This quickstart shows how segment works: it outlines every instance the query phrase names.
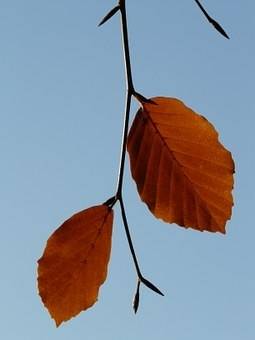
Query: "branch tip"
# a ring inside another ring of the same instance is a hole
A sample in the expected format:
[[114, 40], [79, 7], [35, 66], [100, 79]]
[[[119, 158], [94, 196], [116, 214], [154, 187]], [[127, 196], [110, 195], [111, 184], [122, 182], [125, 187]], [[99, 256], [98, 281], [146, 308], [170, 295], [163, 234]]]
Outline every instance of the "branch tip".
[[140, 279], [138, 279], [137, 284], [136, 292], [133, 300], [133, 305], [134, 313], [136, 314], [138, 310], [140, 298], [140, 281], [141, 283]]
[[228, 39], [230, 39], [230, 38], [220, 24], [213, 19], [211, 17], [211, 21], [210, 22], [219, 33], [223, 36]]
[[195, 0], [196, 3], [208, 21], [208, 22], [212, 24], [217, 31], [223, 36], [228, 39], [230, 39], [226, 32], [225, 31], [219, 23], [210, 16], [202, 5], [199, 0]]
[[110, 19], [120, 10], [120, 6], [118, 4], [117, 6], [113, 8], [113, 9], [108, 12], [98, 25], [98, 27], [102, 26], [105, 23]]

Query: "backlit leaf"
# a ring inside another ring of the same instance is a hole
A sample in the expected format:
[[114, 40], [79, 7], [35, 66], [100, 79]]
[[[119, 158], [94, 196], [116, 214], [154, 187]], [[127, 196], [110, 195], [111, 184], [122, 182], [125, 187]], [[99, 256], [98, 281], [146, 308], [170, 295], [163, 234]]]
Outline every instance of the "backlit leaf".
[[107, 273], [107, 267], [110, 255], [113, 218], [113, 212], [107, 205], [99, 205], [82, 211], [74, 215], [60, 226], [49, 238], [42, 257], [38, 260], [38, 289], [43, 302], [46, 307], [58, 326], [63, 322], [92, 306], [97, 300], [100, 285], [105, 281]]
[[225, 233], [226, 220], [230, 219], [233, 202], [232, 196], [234, 164], [231, 155], [218, 140], [218, 134], [212, 125], [203, 116], [199, 115], [186, 106], [179, 99], [161, 97], [151, 98], [157, 105], [143, 102], [143, 107], [138, 111], [129, 133], [127, 146], [130, 158], [132, 175], [135, 181], [141, 198], [147, 205], [153, 214], [167, 222], [180, 224], [180, 226], [189, 227], [202, 231], [220, 232]]

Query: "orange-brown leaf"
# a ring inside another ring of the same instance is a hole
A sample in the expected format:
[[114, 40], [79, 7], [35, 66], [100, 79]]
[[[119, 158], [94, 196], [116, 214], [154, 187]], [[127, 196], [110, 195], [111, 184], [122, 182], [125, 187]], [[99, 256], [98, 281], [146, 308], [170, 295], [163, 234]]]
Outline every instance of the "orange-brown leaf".
[[156, 104], [143, 103], [143, 107], [138, 111], [129, 133], [127, 146], [130, 158], [132, 175], [135, 181], [141, 198], [147, 205], [153, 214], [167, 222], [180, 224], [180, 226], [189, 227], [202, 231], [220, 232], [225, 233], [226, 220], [230, 219], [233, 202], [232, 196], [234, 165], [231, 155], [218, 140], [218, 134], [212, 125], [203, 117], [184, 105], [180, 100], [172, 98], [157, 97], [152, 99]]
[[57, 326], [90, 307], [96, 302], [100, 285], [105, 281], [107, 273], [107, 267], [110, 255], [113, 218], [113, 211], [105, 205], [99, 205], [82, 211], [74, 215], [60, 226], [49, 238], [42, 257], [38, 260], [38, 285], [39, 293], [44, 304], [55, 321]]

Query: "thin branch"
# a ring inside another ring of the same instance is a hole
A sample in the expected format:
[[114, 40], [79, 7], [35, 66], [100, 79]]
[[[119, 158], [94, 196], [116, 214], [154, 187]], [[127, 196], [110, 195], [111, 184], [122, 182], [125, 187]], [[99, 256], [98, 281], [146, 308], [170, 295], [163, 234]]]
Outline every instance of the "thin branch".
[[126, 96], [126, 101], [125, 110], [124, 121], [122, 139], [121, 151], [118, 177], [117, 186], [117, 198], [120, 198], [122, 194], [123, 181], [124, 173], [125, 160], [128, 131], [129, 124], [130, 110], [132, 94], [128, 89]]
[[134, 248], [130, 232], [126, 215], [125, 208], [122, 196], [122, 194], [119, 198], [120, 205], [121, 209], [122, 218], [124, 225], [127, 238], [129, 246], [130, 249], [137, 274], [138, 278], [138, 284], [134, 302], [134, 310], [136, 314], [136, 312], [138, 308], [139, 302], [139, 296], [140, 282], [144, 284], [145, 286], [161, 296], [165, 295], [153, 284], [148, 280], [144, 278], [141, 272], [137, 258]]
[[126, 74], [126, 84], [127, 89], [126, 98], [124, 119], [122, 140], [119, 170], [117, 185], [116, 196], [109, 199], [105, 204], [111, 207], [119, 200], [123, 222], [129, 246], [135, 266], [138, 278], [141, 281], [142, 277], [137, 258], [136, 256], [129, 229], [123, 200], [122, 196], [122, 192], [124, 172], [126, 150], [129, 122], [131, 101], [132, 97], [135, 93], [133, 84], [131, 66], [129, 49], [129, 45], [127, 24], [126, 11], [125, 0], [120, 0], [119, 5], [109, 12], [101, 22], [101, 24], [105, 22], [110, 18], [119, 10], [121, 14], [121, 19], [122, 37], [123, 45], [124, 59]]
[[108, 205], [111, 209], [118, 200], [120, 203], [121, 213], [126, 235], [138, 278], [138, 282], [137, 291], [135, 296], [134, 307], [135, 312], [137, 311], [139, 303], [139, 295], [140, 283], [143, 283], [147, 287], [157, 293], [163, 295], [159, 289], [149, 281], [142, 276], [130, 233], [124, 204], [122, 194], [124, 172], [127, 140], [129, 124], [131, 101], [133, 96], [142, 103], [144, 102], [155, 103], [151, 100], [146, 98], [134, 90], [132, 74], [129, 47], [128, 30], [127, 26], [126, 5], [125, 0], [119, 0], [119, 4], [110, 11], [103, 19], [100, 24], [101, 25], [107, 21], [116, 13], [120, 10], [121, 16], [121, 21], [122, 37], [123, 47], [126, 78], [126, 86], [127, 90], [126, 94], [124, 119], [121, 150], [116, 195], [107, 200], [104, 204]]
[[132, 93], [133, 95], [134, 89], [132, 77], [131, 63], [130, 58], [129, 45], [128, 30], [127, 26], [126, 5], [126, 1], [124, 0], [119, 0], [119, 3], [121, 15], [121, 22], [122, 34], [123, 46], [125, 63], [126, 71], [127, 91]]
[[141, 280], [142, 279], [142, 275], [140, 270], [139, 265], [134, 248], [128, 225], [128, 223], [126, 215], [125, 208], [122, 196], [119, 199], [121, 211], [123, 221], [127, 238], [129, 246], [132, 256], [135, 266], [138, 278]]
[[123, 45], [124, 59], [126, 74], [126, 88], [127, 86], [126, 99], [124, 122], [123, 129], [122, 142], [120, 162], [117, 187], [117, 197], [121, 196], [123, 183], [124, 170], [126, 150], [127, 139], [128, 133], [128, 129], [130, 113], [131, 100], [132, 96], [135, 91], [134, 90], [132, 75], [129, 47], [128, 31], [127, 22], [125, 0], [119, 0], [119, 4], [121, 15], [121, 19], [122, 39]]

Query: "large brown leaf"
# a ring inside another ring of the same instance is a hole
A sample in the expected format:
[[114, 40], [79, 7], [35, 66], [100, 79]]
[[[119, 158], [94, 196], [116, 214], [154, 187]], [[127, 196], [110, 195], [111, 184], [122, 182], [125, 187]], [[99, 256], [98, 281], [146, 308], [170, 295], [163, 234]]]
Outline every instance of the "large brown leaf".
[[218, 140], [218, 134], [212, 125], [203, 117], [194, 112], [177, 99], [171, 98], [158, 97], [152, 99], [155, 103], [144, 103], [142, 108], [138, 111], [129, 133], [127, 146], [130, 158], [132, 175], [136, 183], [141, 199], [146, 203], [153, 214], [167, 222], [180, 224], [180, 226], [189, 227], [203, 231], [220, 232], [225, 233], [226, 220], [230, 219], [233, 202], [232, 196], [234, 164], [231, 155]]
[[42, 257], [38, 260], [38, 283], [39, 293], [45, 306], [46, 306], [58, 326], [63, 322], [92, 306], [96, 302], [100, 285], [105, 281], [107, 273], [107, 265], [110, 257], [113, 216], [113, 211], [105, 205], [99, 205], [82, 211], [74, 215], [60, 226], [49, 238]]

